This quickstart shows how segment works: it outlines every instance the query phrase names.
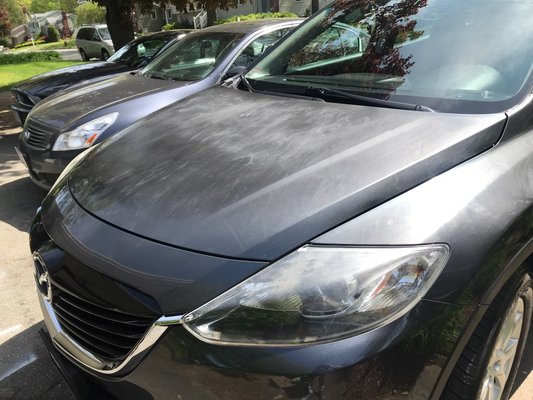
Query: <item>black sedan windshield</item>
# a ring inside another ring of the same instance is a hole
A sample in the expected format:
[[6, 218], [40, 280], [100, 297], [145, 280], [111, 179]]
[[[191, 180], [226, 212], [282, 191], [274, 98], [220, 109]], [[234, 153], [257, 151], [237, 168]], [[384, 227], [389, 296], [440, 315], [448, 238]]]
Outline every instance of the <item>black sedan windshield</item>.
[[190, 34], [181, 40], [159, 57], [147, 66], [142, 72], [143, 75], [154, 78], [179, 80], [186, 81], [193, 81], [205, 78], [218, 64], [225, 56], [244, 35], [239, 33], [221, 32], [208, 31]]
[[[152, 37], [148, 36], [148, 37], [135, 40], [127, 44], [114, 53], [115, 54], [108, 59], [109, 62], [119, 62], [124, 63], [133, 67], [139, 68], [147, 64], [147, 60], [151, 60], [159, 51], [159, 50], [175, 37], [171, 36], [160, 36]], [[180, 38], [186, 34], [181, 35], [177, 37]]]
[[256, 89], [320, 97], [327, 101], [358, 102], [357, 98], [363, 96], [389, 101], [393, 104], [414, 104], [413, 109], [437, 110], [443, 112], [484, 113], [501, 111], [512, 106], [524, 97], [531, 85], [533, 50], [532, 34], [533, 1], [489, 0], [401, 0], [387, 1], [365, 0], [337, 0], [299, 29], [253, 68], [246, 76], [251, 88]]

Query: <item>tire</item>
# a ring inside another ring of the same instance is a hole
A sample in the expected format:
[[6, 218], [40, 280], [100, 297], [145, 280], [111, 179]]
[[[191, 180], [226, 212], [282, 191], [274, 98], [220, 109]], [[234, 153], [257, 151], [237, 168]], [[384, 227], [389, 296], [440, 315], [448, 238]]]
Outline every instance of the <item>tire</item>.
[[102, 48], [101, 55], [101, 60], [105, 61], [109, 58], [109, 54], [107, 50], [103, 49]]
[[[452, 372], [440, 400], [507, 400], [510, 395], [524, 349], [530, 327], [533, 304], [533, 292], [531, 275], [522, 267], [511, 278], [490, 305], [476, 328]], [[502, 352], [503, 347], [508, 350]]]
[[89, 61], [89, 59], [87, 55], [84, 50], [80, 48], [79, 51], [81, 57], [83, 61]]

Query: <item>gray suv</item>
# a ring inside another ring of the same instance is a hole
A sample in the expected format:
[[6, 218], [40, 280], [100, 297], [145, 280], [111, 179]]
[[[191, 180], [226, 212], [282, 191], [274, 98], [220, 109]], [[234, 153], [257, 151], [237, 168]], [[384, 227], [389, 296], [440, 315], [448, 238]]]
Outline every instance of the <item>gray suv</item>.
[[110, 55], [114, 53], [114, 49], [108, 29], [106, 24], [101, 24], [97, 25], [80, 26], [76, 35], [76, 45], [83, 60], [86, 61], [92, 58], [98, 58], [102, 60], [107, 60]]

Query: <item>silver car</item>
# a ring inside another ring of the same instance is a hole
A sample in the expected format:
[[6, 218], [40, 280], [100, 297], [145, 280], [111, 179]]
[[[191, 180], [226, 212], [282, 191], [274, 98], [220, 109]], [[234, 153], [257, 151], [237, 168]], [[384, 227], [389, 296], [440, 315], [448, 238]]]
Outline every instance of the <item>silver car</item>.
[[106, 24], [101, 24], [97, 25], [89, 25], [80, 27], [77, 32], [76, 37], [76, 45], [82, 58], [85, 62], [91, 58], [98, 58], [102, 60], [107, 60], [110, 55], [114, 53], [114, 49], [108, 29]]

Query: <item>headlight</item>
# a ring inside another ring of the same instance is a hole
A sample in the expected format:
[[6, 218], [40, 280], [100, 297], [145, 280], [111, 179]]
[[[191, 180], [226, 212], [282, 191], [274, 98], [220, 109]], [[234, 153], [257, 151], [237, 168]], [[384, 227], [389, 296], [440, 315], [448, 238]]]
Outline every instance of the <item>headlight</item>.
[[449, 248], [445, 244], [410, 247], [384, 247], [380, 248], [305, 246], [280, 260], [184, 317], [184, 327], [201, 340], [218, 344], [263, 345], [279, 346], [330, 341], [365, 332], [388, 323], [400, 317], [416, 305], [431, 286], [444, 266], [449, 256]]
[[61, 134], [56, 140], [53, 147], [53, 151], [59, 151], [80, 149], [90, 147], [103, 132], [116, 121], [119, 112], [115, 112], [98, 118], [86, 123], [71, 131]]

